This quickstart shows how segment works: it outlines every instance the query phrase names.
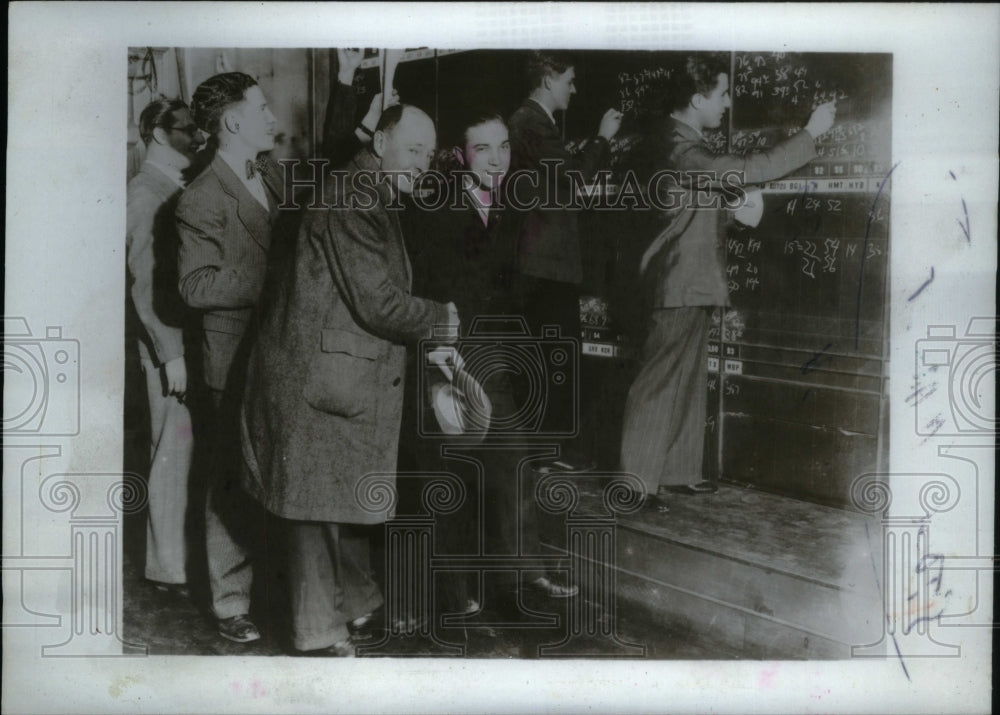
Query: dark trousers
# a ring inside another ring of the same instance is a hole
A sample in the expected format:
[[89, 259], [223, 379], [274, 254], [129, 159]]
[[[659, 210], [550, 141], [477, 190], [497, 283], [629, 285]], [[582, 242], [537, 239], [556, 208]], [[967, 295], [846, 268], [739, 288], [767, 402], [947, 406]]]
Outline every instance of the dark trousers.
[[[419, 394], [415, 360], [410, 363], [407, 379], [398, 465], [401, 473], [424, 473], [427, 477], [403, 475], [398, 480], [399, 500], [397, 514], [401, 516], [423, 512], [421, 491], [432, 474], [455, 474], [462, 482], [465, 498], [460, 507], [451, 513], [435, 515], [434, 554], [451, 555], [473, 562], [475, 556], [536, 556], [542, 553], [538, 529], [538, 508], [534, 496], [534, 476], [529, 466], [519, 464], [526, 456], [522, 447], [491, 444], [489, 434], [481, 448], [463, 448], [453, 439], [434, 435], [435, 416], [428, 406], [426, 396]], [[442, 576], [435, 605], [436, 613], [454, 612], [464, 608], [468, 599], [484, 600], [490, 595], [479, 591], [480, 576], [474, 565], [470, 568], [458, 567]], [[503, 373], [483, 385], [497, 417], [510, 416], [515, 409], [513, 389]], [[517, 564], [512, 562], [511, 570], [496, 578], [490, 575], [485, 587], [511, 591], [516, 588]], [[544, 575], [542, 570], [528, 569], [520, 573], [521, 582], [530, 582]], [[424, 425], [425, 435], [418, 435], [418, 419]]]
[[[544, 329], [553, 326], [558, 328], [558, 340], [573, 339], [579, 344], [581, 337], [579, 287], [573, 284], [526, 276], [519, 279], [519, 297], [520, 311], [526, 320], [533, 336], [546, 340]], [[580, 411], [582, 392], [578, 372], [570, 377], [576, 392], [576, 400], [568, 399], [563, 395], [546, 403], [544, 416], [540, 429], [543, 434], [562, 433], [571, 433], [570, 436], [555, 438], [551, 442], [559, 444], [563, 452], [586, 452], [579, 443]], [[525, 386], [515, 382], [515, 398], [523, 405], [529, 398], [520, 392]], [[578, 359], [581, 350], [577, 347]]]
[[621, 469], [642, 479], [648, 494], [655, 494], [659, 486], [693, 484], [702, 480], [707, 391], [707, 338], [713, 307], [698, 306], [655, 309], [650, 317], [648, 332], [641, 354], [639, 372], [629, 391], [625, 409], [621, 453]]
[[212, 430], [208, 436], [210, 451], [206, 458], [205, 536], [213, 614], [220, 619], [247, 614], [250, 608], [254, 555], [260, 551], [260, 538], [265, 522], [265, 511], [242, 489], [239, 478], [242, 458], [237, 428], [238, 400], [228, 391], [210, 390], [211, 412], [205, 426]]

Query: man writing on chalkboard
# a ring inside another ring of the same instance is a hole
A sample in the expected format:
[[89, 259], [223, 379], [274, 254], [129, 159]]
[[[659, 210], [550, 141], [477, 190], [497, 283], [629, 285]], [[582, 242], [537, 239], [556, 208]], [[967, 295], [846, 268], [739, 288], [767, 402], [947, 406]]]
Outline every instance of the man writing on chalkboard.
[[[568, 110], [572, 95], [576, 93], [573, 61], [557, 52], [532, 52], [526, 66], [531, 93], [509, 120], [512, 174], [527, 171], [534, 182], [512, 180], [512, 200], [524, 207], [537, 200], [537, 206], [526, 216], [518, 247], [518, 266], [521, 309], [533, 333], [540, 336], [542, 326], [559, 326], [562, 338], [580, 339], [579, 285], [583, 276], [576, 212], [567, 205], [572, 202], [573, 184], [566, 171], [574, 171], [587, 182], [609, 162], [609, 143], [621, 127], [622, 113], [610, 108], [602, 117], [597, 134], [575, 154], [568, 152], [554, 117], [555, 112]], [[562, 432], [575, 422], [572, 403], [547, 404], [542, 430], [546, 432]], [[580, 459], [564, 454], [559, 469], [581, 467]], [[520, 189], [533, 184], [534, 196]]]
[[[730, 104], [728, 62], [715, 56], [690, 56], [674, 71], [666, 98], [669, 115], [663, 127], [650, 136], [641, 155], [657, 169], [669, 170], [684, 191], [684, 206], [653, 240], [641, 261], [642, 282], [650, 308], [638, 374], [629, 392], [624, 415], [621, 461], [622, 469], [641, 478], [646, 488], [646, 505], [665, 512], [667, 506], [658, 497], [664, 491], [688, 494], [711, 493], [718, 489], [702, 477], [707, 387], [707, 336], [714, 307], [728, 305], [729, 299], [724, 270], [724, 224], [729, 215], [721, 199], [725, 177], [737, 176], [743, 185], [778, 179], [815, 158], [815, 140], [832, 127], [836, 109], [831, 102], [815, 109], [804, 129], [769, 150], [742, 155], [715, 153], [701, 132], [719, 127]], [[715, 196], [697, 196], [696, 191]]]

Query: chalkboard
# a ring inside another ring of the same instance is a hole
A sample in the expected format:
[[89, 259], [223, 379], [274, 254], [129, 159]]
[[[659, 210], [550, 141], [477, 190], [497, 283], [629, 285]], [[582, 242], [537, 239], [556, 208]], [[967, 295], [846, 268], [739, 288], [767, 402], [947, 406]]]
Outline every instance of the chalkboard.
[[[709, 412], [707, 417], [705, 474], [826, 503], [848, 506], [850, 480], [859, 473], [878, 470], [887, 442], [887, 412], [884, 387], [888, 337], [887, 304], [890, 240], [892, 56], [883, 54], [799, 53], [736, 51], [721, 56], [730, 69], [732, 108], [722, 126], [705, 137], [713, 149], [737, 154], [769, 148], [803, 128], [815, 106], [831, 99], [838, 103], [835, 127], [817, 141], [817, 158], [787, 176], [763, 184], [764, 212], [758, 227], [732, 226], [718, 239], [732, 305], [717, 311], [709, 339]], [[665, 92], [689, 51], [584, 51], [574, 53], [577, 91], [567, 112], [555, 116], [571, 149], [594, 137], [605, 110], [614, 107], [625, 113], [621, 131], [611, 144], [613, 185], [643, 152], [643, 138], [665, 126]], [[529, 93], [522, 69], [527, 51], [477, 50], [454, 53], [421, 52], [399, 66], [395, 85], [404, 101], [423, 107], [437, 121], [440, 145], [451, 144], [469, 107], [491, 107], [507, 118]], [[635, 245], [653, 238], [639, 230], [634, 212], [590, 211], [581, 213], [579, 224], [584, 267], [582, 293], [610, 303], [611, 325], [601, 325], [603, 333], [623, 332], [623, 323], [636, 317]], [[604, 385], [581, 404], [594, 434], [617, 435], [621, 425], [605, 423], [620, 411], [630, 375], [628, 342], [624, 342], [626, 362], [594, 358], [602, 367], [589, 383]], [[377, 67], [358, 71], [359, 113], [378, 89]], [[617, 442], [610, 438], [600, 445], [599, 463], [614, 468]]]
[[831, 341], [843, 351], [878, 357], [884, 352], [884, 297], [888, 263], [890, 138], [891, 56], [879, 54], [742, 53], [734, 53], [730, 141], [733, 152], [765, 149], [801, 129], [816, 106], [833, 98], [837, 104], [837, 122], [817, 143], [817, 158], [784, 179], [764, 184], [765, 216], [757, 228], [729, 233], [726, 244], [727, 270], [732, 305], [742, 313], [746, 328], [741, 339], [756, 343], [820, 348]]
[[730, 114], [732, 150], [737, 152], [767, 148], [804, 126], [815, 106], [831, 100], [837, 101], [837, 124], [817, 142], [818, 159], [789, 176], [814, 178], [821, 177], [848, 178], [862, 176], [884, 176], [889, 169], [890, 145], [891, 56], [884, 54], [848, 54], [760, 52], [739, 52], [734, 54], [731, 88], [733, 106]]

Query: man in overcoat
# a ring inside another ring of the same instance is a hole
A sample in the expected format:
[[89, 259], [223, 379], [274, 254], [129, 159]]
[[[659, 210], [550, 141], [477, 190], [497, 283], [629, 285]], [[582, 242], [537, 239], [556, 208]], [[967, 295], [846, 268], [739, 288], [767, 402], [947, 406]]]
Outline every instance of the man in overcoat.
[[396, 105], [382, 113], [370, 150], [364, 148], [350, 164], [348, 177], [331, 184], [323, 195], [327, 207], [308, 211], [281, 288], [264, 307], [260, 338], [250, 362], [244, 403], [242, 444], [246, 461], [245, 488], [275, 516], [290, 585], [291, 641], [297, 651], [345, 656], [354, 654], [347, 624], [373, 612], [383, 601], [370, 571], [368, 531], [358, 526], [382, 523], [391, 515], [391, 501], [378, 501], [385, 493], [367, 490], [363, 478], [371, 474], [385, 475], [387, 485], [393, 486], [404, 391], [406, 345], [432, 335], [435, 326], [449, 326], [450, 333], [457, 337], [458, 316], [454, 306], [411, 296], [412, 275], [399, 221], [399, 192], [409, 193], [417, 176], [428, 168], [437, 136], [431, 118], [415, 107]]

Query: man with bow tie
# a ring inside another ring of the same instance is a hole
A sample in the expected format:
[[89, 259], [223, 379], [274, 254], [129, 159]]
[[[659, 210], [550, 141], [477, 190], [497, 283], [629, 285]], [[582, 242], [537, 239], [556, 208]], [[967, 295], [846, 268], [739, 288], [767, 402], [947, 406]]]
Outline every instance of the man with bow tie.
[[258, 512], [238, 487], [239, 447], [237, 424], [239, 402], [245, 378], [246, 359], [255, 337], [256, 309], [265, 284], [282, 187], [281, 175], [276, 166], [257, 158], [274, 147], [276, 121], [257, 82], [245, 73], [232, 72], [215, 75], [197, 86], [190, 105], [195, 123], [209, 135], [209, 151], [216, 150], [213, 160], [185, 191], [176, 210], [180, 237], [179, 288], [184, 302], [201, 313], [202, 376], [213, 409], [207, 433], [211, 458], [208, 475], [205, 528], [212, 607], [222, 637], [237, 642], [251, 642], [261, 636], [249, 617], [253, 546], [251, 541]]

